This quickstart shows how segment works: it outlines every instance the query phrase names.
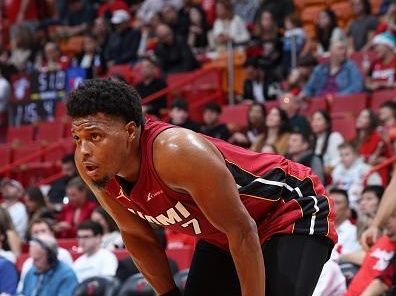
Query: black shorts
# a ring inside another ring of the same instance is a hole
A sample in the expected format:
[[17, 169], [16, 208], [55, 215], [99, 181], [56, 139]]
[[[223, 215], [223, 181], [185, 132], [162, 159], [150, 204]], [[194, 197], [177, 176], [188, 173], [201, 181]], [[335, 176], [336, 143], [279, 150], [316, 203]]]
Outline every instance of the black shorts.
[[[262, 247], [265, 265], [266, 277], [266, 296], [311, 296], [314, 290], [324, 264], [329, 259], [333, 244], [330, 240], [324, 237], [303, 235], [277, 235], [268, 240]], [[227, 252], [212, 244], [200, 240], [197, 245], [193, 258], [184, 294], [186, 296], [237, 296], [241, 295], [239, 280], [236, 271], [231, 255]]]

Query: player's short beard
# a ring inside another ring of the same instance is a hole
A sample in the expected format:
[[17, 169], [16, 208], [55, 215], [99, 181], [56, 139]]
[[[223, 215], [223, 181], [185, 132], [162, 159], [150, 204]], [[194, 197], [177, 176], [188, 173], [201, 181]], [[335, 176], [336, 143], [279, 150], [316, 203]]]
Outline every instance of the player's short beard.
[[94, 180], [93, 183], [98, 189], [104, 189], [109, 181], [110, 181], [110, 177], [108, 176], [104, 176], [104, 177], [98, 180]]

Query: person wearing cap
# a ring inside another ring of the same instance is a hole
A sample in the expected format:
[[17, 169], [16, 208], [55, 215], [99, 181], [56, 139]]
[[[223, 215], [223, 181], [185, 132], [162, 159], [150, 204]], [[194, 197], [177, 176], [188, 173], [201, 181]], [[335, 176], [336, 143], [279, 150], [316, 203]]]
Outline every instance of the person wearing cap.
[[6, 179], [1, 182], [0, 187], [1, 194], [4, 198], [4, 202], [0, 205], [3, 207], [9, 212], [11, 218], [17, 232], [20, 238], [24, 238], [26, 231], [27, 227], [28, 219], [26, 208], [20, 200], [24, 194], [24, 189], [21, 183], [15, 180], [11, 179]]
[[396, 85], [396, 39], [395, 35], [389, 32], [385, 32], [378, 35], [373, 38], [372, 42], [376, 56], [376, 58], [371, 65], [366, 82], [366, 87], [370, 90], [375, 90], [385, 88], [394, 88]]
[[108, 66], [119, 64], [133, 63], [137, 61], [137, 54], [141, 37], [140, 32], [132, 28], [130, 23], [131, 19], [129, 12], [125, 10], [117, 10], [112, 13], [111, 23], [114, 27], [114, 29], [110, 36], [104, 53], [105, 57], [108, 62]]

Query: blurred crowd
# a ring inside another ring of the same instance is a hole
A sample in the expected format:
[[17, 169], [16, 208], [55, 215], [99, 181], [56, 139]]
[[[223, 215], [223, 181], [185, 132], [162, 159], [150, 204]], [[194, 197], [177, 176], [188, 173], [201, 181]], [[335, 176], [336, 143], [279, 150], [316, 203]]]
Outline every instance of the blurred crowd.
[[[338, 1], [348, 3], [353, 15], [348, 24], [341, 25], [337, 18], [338, 12], [326, 6], [312, 22], [315, 29], [308, 32], [296, 3], [290, 0], [106, 0], [56, 0], [15, 0], [1, 1], [0, 94], [0, 128], [8, 126], [9, 106], [14, 98], [24, 99], [26, 85], [18, 77], [37, 71], [54, 71], [77, 67], [85, 69], [87, 78], [105, 77], [113, 66], [128, 64], [139, 72], [140, 79], [133, 84], [143, 99], [167, 87], [167, 76], [195, 70], [221, 57], [231, 47], [245, 56], [243, 89], [236, 96], [237, 103], [248, 106], [246, 124], [242, 127], [220, 121], [223, 106], [217, 102], [210, 102], [204, 106], [200, 122], [191, 120], [189, 101], [179, 97], [168, 104], [166, 95], [142, 106], [147, 114], [186, 128], [259, 152], [276, 153], [312, 168], [329, 190], [329, 194], [335, 201], [337, 230], [339, 241], [323, 271], [314, 296], [362, 295], [373, 281], [383, 283], [381, 292], [395, 293], [392, 289], [395, 284], [396, 216], [391, 218], [380, 240], [369, 250], [364, 250], [359, 241], [361, 233], [370, 225], [382, 196], [394, 170], [391, 165], [372, 172], [373, 167], [396, 155], [396, 1], [383, 0], [378, 13], [372, 13], [370, 0]], [[24, 295], [70, 295], [81, 282], [93, 276], [113, 277], [122, 282], [139, 271], [130, 259], [118, 261], [113, 252], [124, 247], [116, 224], [97, 203], [75, 171], [73, 155], [67, 155], [61, 161], [62, 177], [48, 186], [34, 186], [26, 188], [17, 180], [4, 178], [0, 184], [2, 203], [0, 209], [0, 293], [15, 295], [17, 290]], [[355, 116], [354, 139], [347, 139], [332, 127], [332, 114], [325, 110], [318, 110], [307, 116], [304, 110], [315, 97], [331, 98], [336, 95], [348, 95], [394, 89], [395, 96], [379, 106], [378, 110], [364, 109]], [[193, 239], [157, 229], [158, 235], [164, 246], [194, 246]], [[69, 250], [59, 247], [56, 241], [77, 237], [79, 257], [74, 261]], [[29, 256], [18, 272], [15, 267], [18, 257], [28, 250]], [[74, 51], [64, 45], [78, 39], [82, 46]], [[170, 265], [174, 274], [179, 270], [172, 260]], [[115, 78], [131, 82], [121, 75]], [[270, 102], [276, 102], [273, 108], [268, 108]]]

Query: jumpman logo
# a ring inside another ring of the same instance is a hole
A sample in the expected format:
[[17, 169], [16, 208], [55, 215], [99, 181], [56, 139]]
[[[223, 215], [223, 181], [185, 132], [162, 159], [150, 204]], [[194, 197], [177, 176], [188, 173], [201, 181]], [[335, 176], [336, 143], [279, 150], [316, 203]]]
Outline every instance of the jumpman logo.
[[119, 195], [116, 197], [117, 199], [122, 198], [127, 199], [125, 200], [131, 201], [124, 193], [122, 189], [123, 188], [120, 188]]

